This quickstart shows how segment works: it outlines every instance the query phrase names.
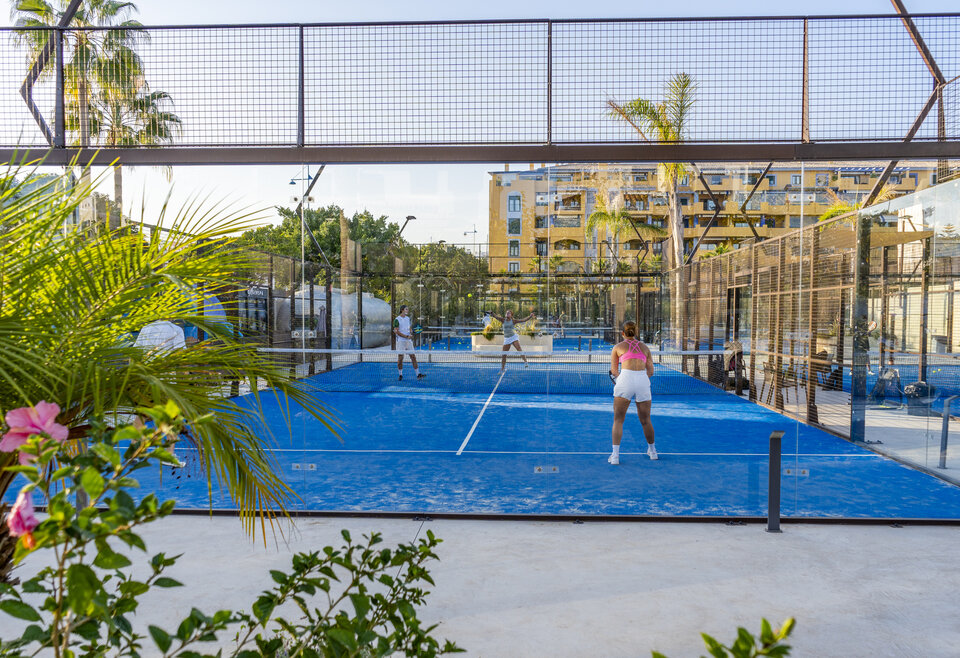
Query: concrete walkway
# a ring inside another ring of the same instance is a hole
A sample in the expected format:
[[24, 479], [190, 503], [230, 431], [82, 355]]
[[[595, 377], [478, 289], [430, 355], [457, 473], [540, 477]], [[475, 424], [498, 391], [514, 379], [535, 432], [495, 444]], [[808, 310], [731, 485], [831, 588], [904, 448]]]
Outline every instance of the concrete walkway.
[[[387, 542], [410, 541], [428, 528], [444, 540], [438, 549], [441, 560], [430, 568], [437, 584], [422, 618], [441, 623], [438, 635], [455, 640], [473, 656], [643, 656], [655, 649], [675, 658], [706, 654], [698, 633], [704, 631], [729, 644], [740, 624], [757, 633], [764, 615], [776, 626], [791, 614], [799, 621], [793, 637], [794, 656], [957, 656], [960, 639], [956, 602], [960, 584], [960, 527], [785, 525], [783, 535], [768, 535], [760, 525], [668, 523], [582, 523], [344, 519], [301, 519], [285, 544], [251, 544], [235, 519], [179, 516], [153, 525], [143, 532], [150, 552], [185, 553], [170, 575], [189, 585], [182, 589], [162, 590], [145, 602], [140, 622], [170, 627], [194, 606], [208, 612], [227, 606], [248, 608], [260, 590], [270, 585], [269, 568], [287, 568], [291, 553], [339, 543], [341, 527], [356, 534], [379, 530]], [[6, 617], [0, 623], [0, 635], [9, 637], [13, 628]]]

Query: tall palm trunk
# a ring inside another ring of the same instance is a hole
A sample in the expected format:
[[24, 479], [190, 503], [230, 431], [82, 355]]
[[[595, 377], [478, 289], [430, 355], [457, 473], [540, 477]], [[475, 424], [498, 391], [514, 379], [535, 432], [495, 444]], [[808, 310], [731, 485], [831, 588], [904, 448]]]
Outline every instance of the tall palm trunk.
[[122, 212], [123, 207], [122, 194], [123, 181], [122, 180], [122, 167], [118, 163], [114, 168], [114, 198], [117, 211], [115, 217], [110, 213], [110, 229], [115, 230], [123, 226], [125, 223]]
[[682, 335], [682, 316], [684, 312], [687, 293], [683, 278], [684, 248], [684, 230], [682, 210], [679, 200], [676, 181], [671, 181], [667, 189], [668, 227], [670, 234], [668, 255], [669, 259], [668, 269], [671, 273], [672, 282], [671, 287], [674, 292], [671, 301], [672, 331], [674, 338], [675, 344], [680, 350], [687, 349]]
[[[89, 145], [90, 128], [89, 123], [89, 111], [88, 88], [86, 81], [81, 79], [78, 86], [79, 131], [80, 147], [86, 149]], [[95, 210], [94, 199], [92, 195], [86, 195], [80, 205], [80, 224], [87, 229], [93, 226], [95, 219]], [[89, 189], [92, 183], [92, 175], [89, 167], [85, 167], [82, 171], [81, 178], [81, 184], [85, 189]]]

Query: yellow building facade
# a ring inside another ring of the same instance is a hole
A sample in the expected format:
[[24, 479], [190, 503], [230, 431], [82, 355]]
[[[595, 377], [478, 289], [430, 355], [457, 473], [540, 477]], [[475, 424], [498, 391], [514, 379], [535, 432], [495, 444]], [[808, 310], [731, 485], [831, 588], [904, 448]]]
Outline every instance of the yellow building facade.
[[[624, 208], [636, 223], [665, 227], [667, 214], [666, 197], [658, 188], [657, 165], [611, 165], [505, 166], [505, 170], [489, 172], [489, 259], [491, 272], [580, 271], [590, 273], [621, 263], [620, 268], [636, 271], [639, 256], [649, 259], [660, 250], [656, 244], [649, 253], [635, 233], [628, 230], [615, 237], [603, 229], [587, 231], [587, 219], [599, 206]], [[735, 249], [739, 242], [753, 237], [753, 232], [740, 211], [742, 204], [761, 238], [768, 238], [816, 221], [835, 202], [861, 203], [870, 192], [883, 169], [883, 163], [805, 163], [804, 167], [791, 163], [775, 164], [764, 174], [766, 164], [709, 164], [699, 168], [720, 209], [718, 218], [699, 246], [697, 257], [705, 255], [722, 244]], [[691, 169], [680, 182], [679, 197], [684, 218], [684, 241], [688, 251], [703, 232], [715, 211], [714, 199]], [[936, 163], [905, 163], [896, 168], [887, 185], [897, 196], [920, 190], [936, 183]], [[747, 199], [759, 179], [755, 193]]]

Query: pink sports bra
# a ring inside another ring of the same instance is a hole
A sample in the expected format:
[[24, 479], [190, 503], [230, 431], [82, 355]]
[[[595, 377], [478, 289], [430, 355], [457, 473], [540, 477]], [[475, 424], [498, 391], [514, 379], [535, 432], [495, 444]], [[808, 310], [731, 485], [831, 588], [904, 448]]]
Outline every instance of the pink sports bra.
[[638, 359], [645, 362], [647, 356], [643, 353], [641, 345], [637, 340], [627, 339], [627, 351], [619, 357], [619, 361], [622, 362], [627, 359]]

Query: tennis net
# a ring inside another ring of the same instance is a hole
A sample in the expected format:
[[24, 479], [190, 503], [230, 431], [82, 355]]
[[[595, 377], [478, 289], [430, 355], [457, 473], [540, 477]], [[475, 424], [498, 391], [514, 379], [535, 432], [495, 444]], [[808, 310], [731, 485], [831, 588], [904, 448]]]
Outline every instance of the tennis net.
[[[397, 352], [386, 350], [344, 350], [265, 348], [263, 352], [274, 358], [278, 367], [287, 368], [310, 390], [333, 392], [364, 392], [403, 388], [465, 393], [490, 393], [496, 385], [498, 392], [524, 394], [611, 394], [613, 385], [608, 374], [611, 366], [609, 351], [577, 352], [524, 353], [528, 363], [524, 363], [521, 354], [515, 351], [507, 352], [506, 368], [501, 372], [501, 352], [451, 352], [415, 351], [422, 379], [417, 378], [408, 354], [404, 356], [403, 379], [398, 379]], [[702, 395], [723, 393], [723, 351], [692, 351], [688, 352], [653, 352], [654, 373], [651, 382], [653, 395]]]

